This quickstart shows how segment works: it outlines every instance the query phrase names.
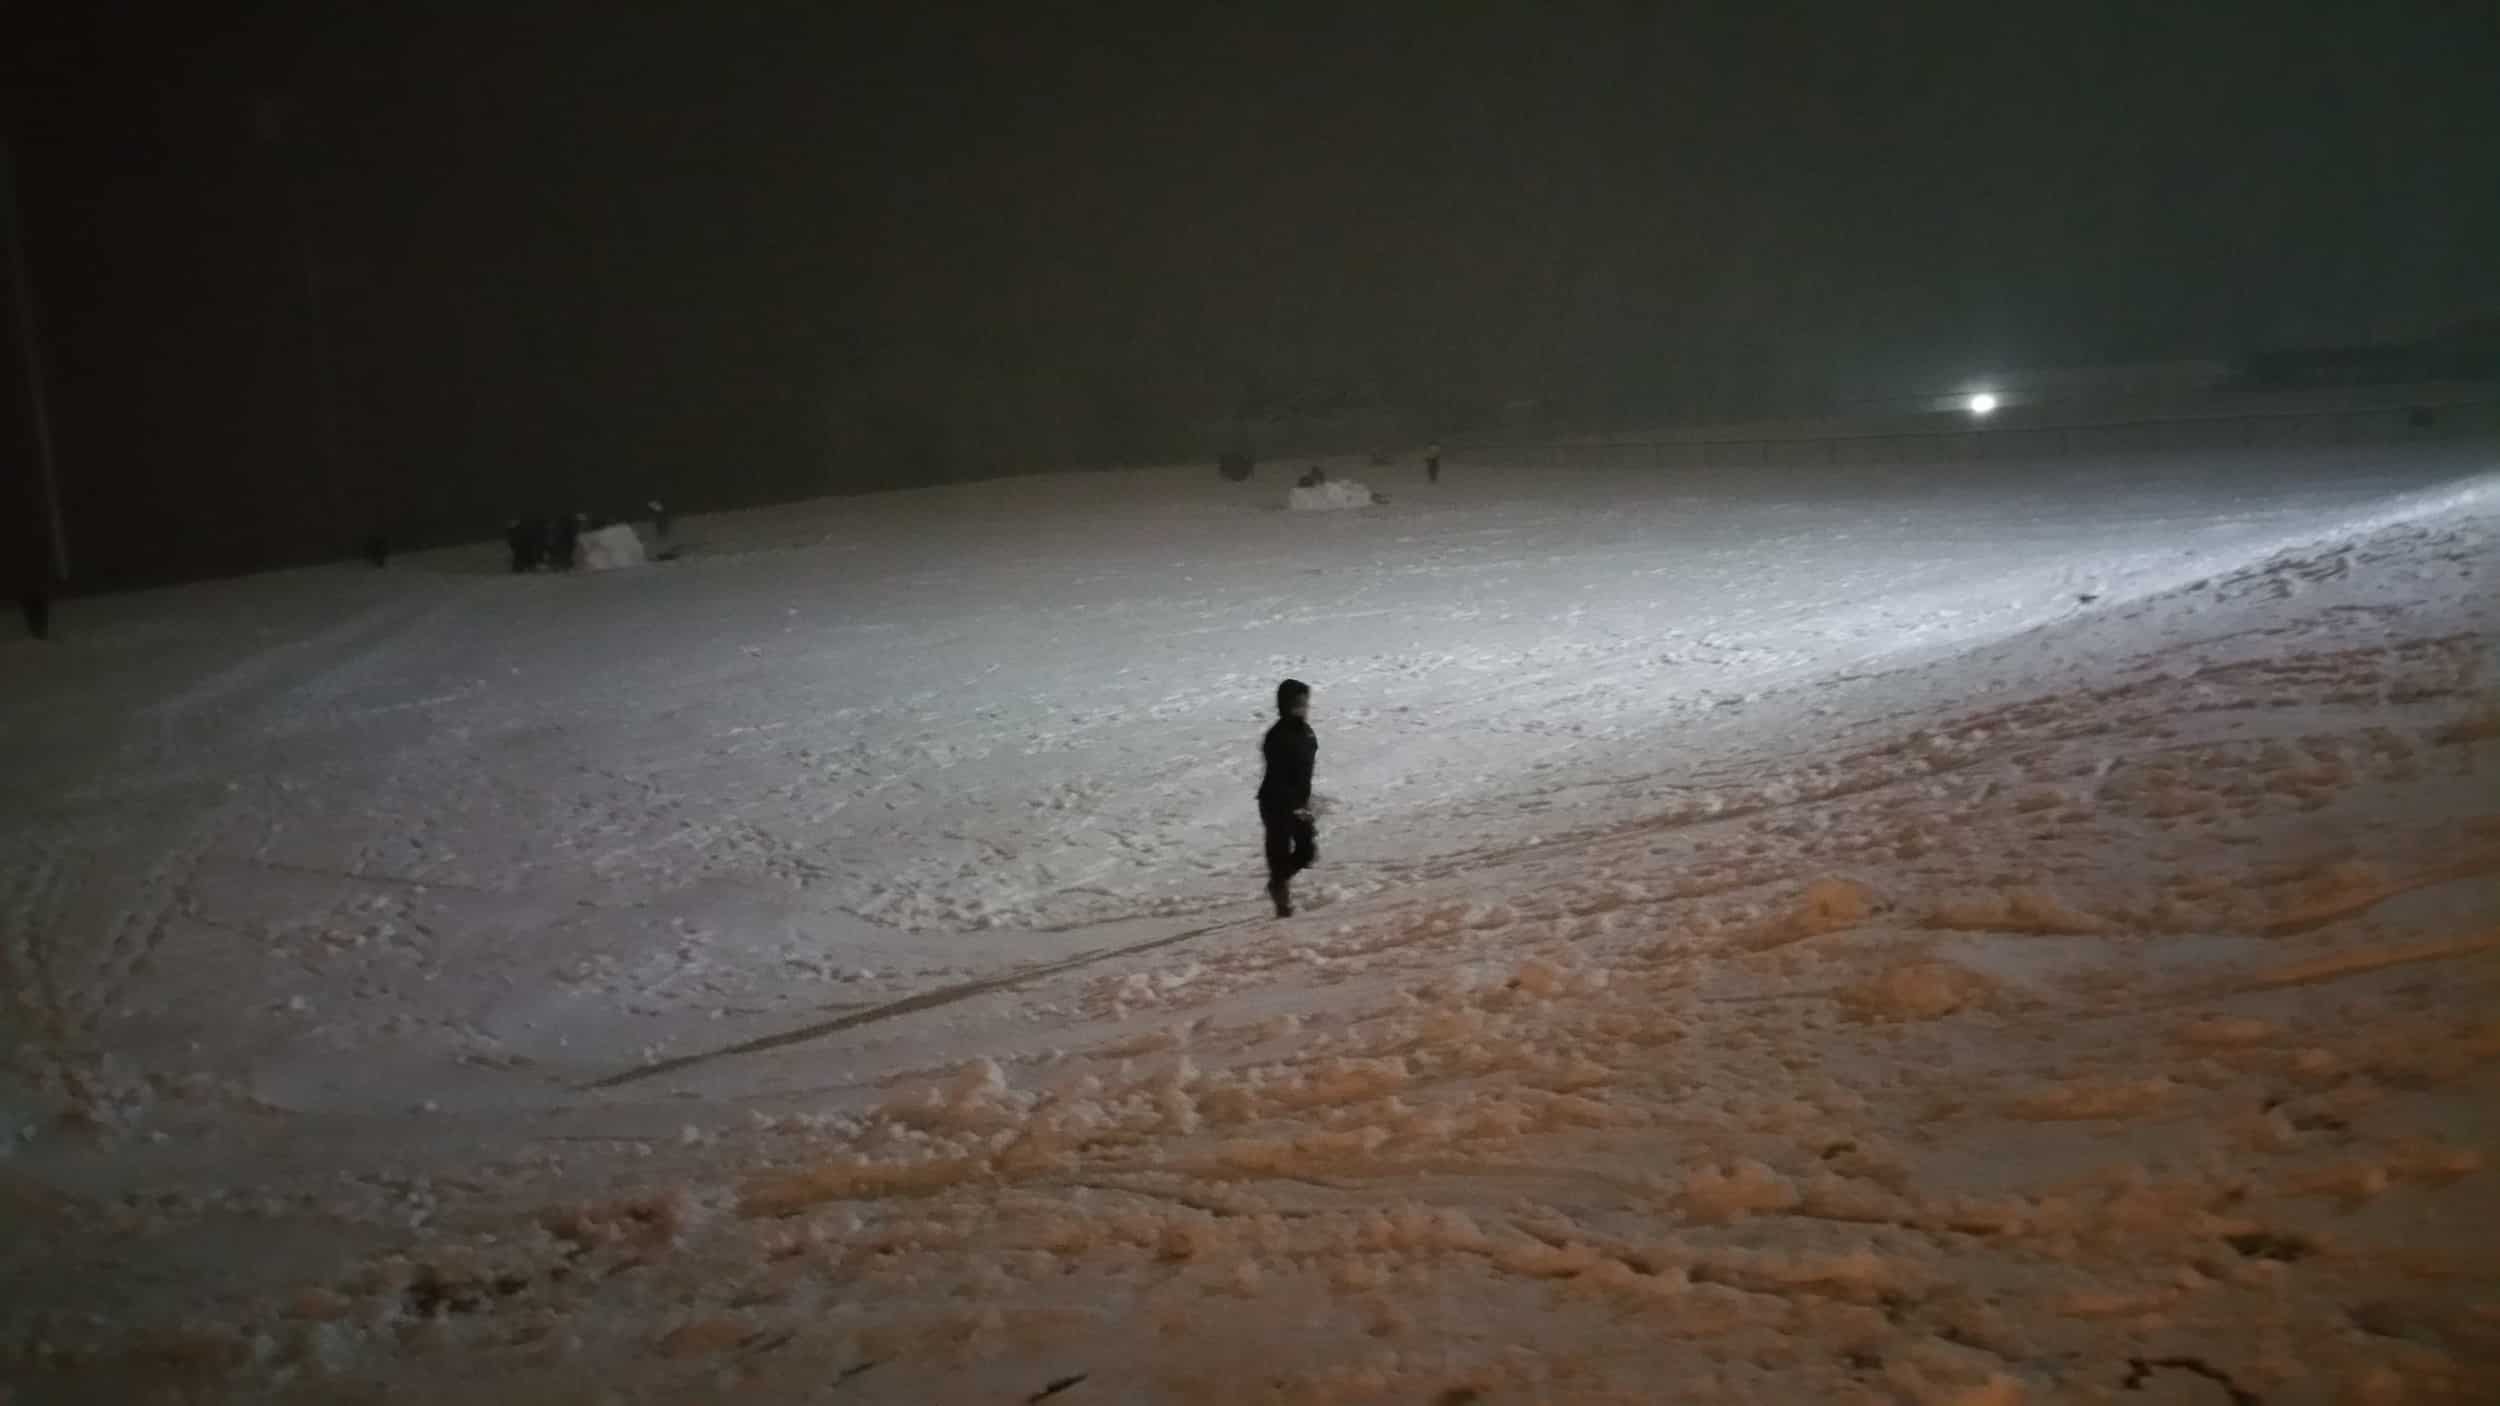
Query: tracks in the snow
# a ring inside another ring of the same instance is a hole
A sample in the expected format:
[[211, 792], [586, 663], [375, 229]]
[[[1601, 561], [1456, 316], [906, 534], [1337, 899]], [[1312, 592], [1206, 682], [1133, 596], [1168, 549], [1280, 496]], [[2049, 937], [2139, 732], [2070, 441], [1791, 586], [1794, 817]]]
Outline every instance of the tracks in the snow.
[[1010, 990], [1063, 973], [1118, 958], [1142, 954], [1217, 932], [1248, 925], [1257, 918], [1240, 918], [1195, 927], [1182, 932], [1017, 968], [995, 976], [941, 987], [798, 1028], [636, 1067], [576, 1086], [584, 1092], [619, 1087], [728, 1058], [791, 1046], [907, 1015], [951, 1005], [983, 995]]

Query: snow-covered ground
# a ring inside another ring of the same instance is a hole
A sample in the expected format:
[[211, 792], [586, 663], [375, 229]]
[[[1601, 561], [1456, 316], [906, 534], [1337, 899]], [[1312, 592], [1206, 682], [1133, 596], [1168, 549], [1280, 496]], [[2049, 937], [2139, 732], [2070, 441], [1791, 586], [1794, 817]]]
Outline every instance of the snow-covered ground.
[[[2500, 1398], [2500, 1000], [2499, 455], [2455, 446], [1696, 474], [1353, 466], [1392, 500], [1357, 514], [1285, 514], [1278, 471], [1236, 486], [1201, 468], [1019, 480], [692, 520], [685, 561], [595, 576], [509, 578], [487, 548], [74, 604], [52, 644], [0, 643], [0, 973], [11, 1001], [0, 1090], [0, 1375], [28, 1402], [186, 1389], [205, 1399], [1028, 1401], [1356, 1401], [2485, 1402]], [[1259, 917], [1255, 741], [1284, 674], [1313, 681], [1328, 815], [1303, 917]]]

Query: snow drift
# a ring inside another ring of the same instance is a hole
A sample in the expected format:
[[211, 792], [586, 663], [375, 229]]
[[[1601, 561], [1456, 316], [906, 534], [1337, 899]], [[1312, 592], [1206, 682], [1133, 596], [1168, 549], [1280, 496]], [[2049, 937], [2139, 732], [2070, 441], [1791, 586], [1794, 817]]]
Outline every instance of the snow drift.
[[630, 524], [616, 524], [583, 534], [579, 541], [577, 563], [580, 570], [598, 571], [640, 566], [646, 563], [645, 547]]
[[1330, 511], [1370, 507], [1377, 501], [1372, 491], [1360, 482], [1349, 480], [1331, 480], [1316, 485], [1295, 487], [1289, 491], [1286, 507], [1292, 511]]
[[[1917, 480], [1550, 469], [1465, 476], [1383, 533], [1249, 515], [1197, 467], [931, 489], [707, 520], [708, 563], [663, 590], [501, 590], [460, 572], [309, 570], [96, 603], [66, 656], [0, 640], [0, 978], [13, 1004], [0, 1121], [0, 1399], [782, 1401], [1336, 1402], [2500, 1402], [2500, 1259], [2469, 1227], [2500, 1217], [2500, 933], [2494, 933], [2500, 537], [2486, 454], [2333, 453], [1923, 469]], [[1317, 682], [1331, 814], [1303, 918], [1260, 913], [1255, 741], [1281, 672]]]

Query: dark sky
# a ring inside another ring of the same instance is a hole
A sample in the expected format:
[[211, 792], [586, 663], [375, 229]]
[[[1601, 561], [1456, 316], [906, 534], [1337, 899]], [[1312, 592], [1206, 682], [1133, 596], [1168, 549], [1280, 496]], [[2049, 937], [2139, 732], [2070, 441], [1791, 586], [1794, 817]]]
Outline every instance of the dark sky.
[[1245, 403], [1386, 405], [1455, 425], [1501, 400], [1537, 396], [1588, 420], [1749, 413], [2017, 367], [2225, 354], [2251, 346], [2408, 336], [2500, 305], [2500, 8], [2490, 3], [2274, 3], [1188, 6], [535, 3], [143, 7], [105, 2], [16, 15], [13, 134], [47, 328], [82, 577], [96, 584], [332, 555], [380, 523], [408, 538], [486, 535], [521, 510], [624, 507], [656, 494], [694, 508], [949, 476], [1213, 452], [1212, 427]]

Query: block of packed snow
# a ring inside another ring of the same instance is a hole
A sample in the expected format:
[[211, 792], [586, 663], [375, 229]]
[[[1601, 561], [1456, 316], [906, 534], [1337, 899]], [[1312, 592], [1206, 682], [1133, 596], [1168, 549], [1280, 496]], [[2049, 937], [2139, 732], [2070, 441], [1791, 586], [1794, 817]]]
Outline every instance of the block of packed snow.
[[646, 558], [644, 546], [631, 524], [616, 524], [581, 534], [577, 550], [577, 564], [580, 569], [596, 571], [644, 565]]
[[1288, 491], [1287, 509], [1297, 511], [1328, 511], [1369, 507], [1376, 501], [1373, 492], [1360, 483], [1352, 480], [1328, 480], [1314, 485], [1296, 487]]

